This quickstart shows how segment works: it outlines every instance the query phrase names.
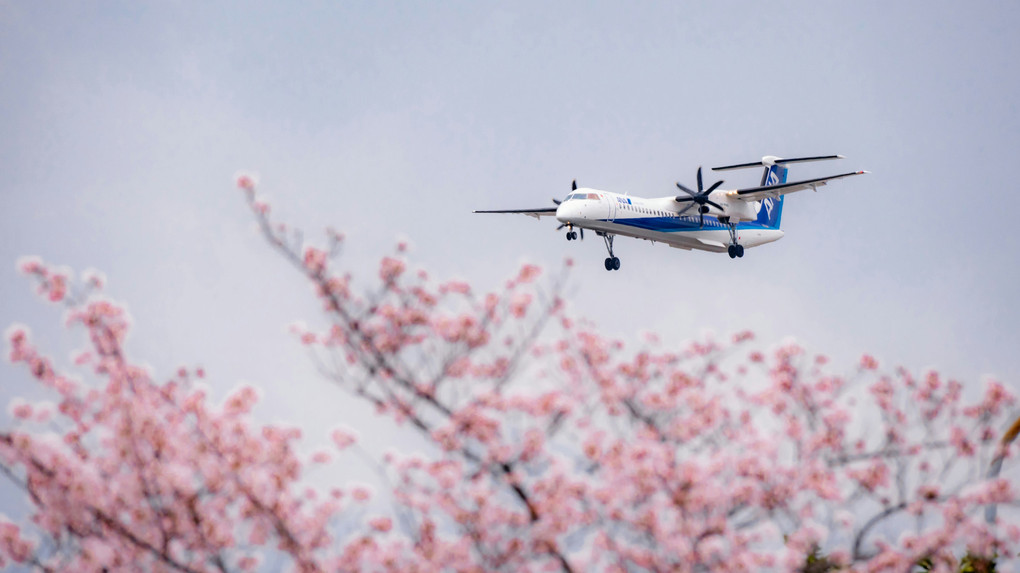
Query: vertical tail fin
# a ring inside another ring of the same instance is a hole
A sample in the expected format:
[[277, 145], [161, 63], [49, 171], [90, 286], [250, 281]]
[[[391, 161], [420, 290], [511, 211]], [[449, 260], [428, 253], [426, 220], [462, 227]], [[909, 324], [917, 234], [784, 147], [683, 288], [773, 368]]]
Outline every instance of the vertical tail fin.
[[[766, 198], [761, 201], [756, 222], [770, 228], [778, 229], [780, 227], [784, 196], [780, 196], [776, 198]], [[788, 168], [782, 165], [772, 164], [765, 167], [760, 185], [764, 186], [768, 186], [786, 183], [788, 172]]]

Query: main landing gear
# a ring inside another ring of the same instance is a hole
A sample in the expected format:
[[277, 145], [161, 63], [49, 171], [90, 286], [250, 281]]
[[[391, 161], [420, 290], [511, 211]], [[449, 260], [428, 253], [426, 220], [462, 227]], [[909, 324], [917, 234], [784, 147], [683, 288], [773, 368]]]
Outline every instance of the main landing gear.
[[727, 249], [728, 254], [731, 259], [743, 257], [744, 251], [744, 247], [737, 242], [736, 225], [729, 221], [728, 217], [720, 217], [720, 222], [727, 224], [730, 236], [730, 244]]
[[609, 257], [605, 259], [605, 267], [607, 271], [619, 270], [621, 266], [620, 259], [613, 254], [613, 245], [614, 235], [606, 233], [599, 233], [603, 238], [608, 251]]

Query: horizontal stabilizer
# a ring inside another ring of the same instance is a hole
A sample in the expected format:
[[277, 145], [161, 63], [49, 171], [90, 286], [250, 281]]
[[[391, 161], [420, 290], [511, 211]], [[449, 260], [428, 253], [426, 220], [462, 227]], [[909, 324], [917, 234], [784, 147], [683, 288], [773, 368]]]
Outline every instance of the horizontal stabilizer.
[[730, 165], [712, 168], [713, 171], [721, 171], [741, 169], [777, 165], [787, 165], [795, 163], [803, 163], [828, 160], [843, 159], [843, 155], [827, 155], [825, 156], [816, 156], [796, 158], [788, 158], [786, 159], [773, 156], [764, 156], [761, 161], [754, 162]]
[[757, 187], [745, 188], [727, 192], [728, 196], [746, 201], [757, 200], [767, 197], [778, 197], [793, 192], [808, 189], [817, 190], [818, 187], [824, 186], [827, 182], [853, 176], [870, 173], [867, 171], [861, 170], [853, 172], [811, 179]]

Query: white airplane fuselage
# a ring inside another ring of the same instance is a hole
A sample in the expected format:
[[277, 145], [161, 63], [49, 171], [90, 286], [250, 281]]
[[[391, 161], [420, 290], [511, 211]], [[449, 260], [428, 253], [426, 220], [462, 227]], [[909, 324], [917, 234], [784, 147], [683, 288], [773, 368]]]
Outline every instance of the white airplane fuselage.
[[[696, 206], [680, 215], [675, 197], [643, 198], [587, 188], [577, 188], [557, 208], [555, 217], [560, 222], [569, 226], [615, 235], [626, 236], [664, 243], [680, 249], [693, 249], [724, 253], [731, 241], [729, 227], [716, 217], [713, 209], [706, 214], [702, 226]], [[778, 240], [784, 236], [784, 232], [752, 220], [744, 220], [735, 224], [738, 243], [749, 248]], [[746, 204], [752, 219], [761, 207], [773, 209], [773, 199]]]

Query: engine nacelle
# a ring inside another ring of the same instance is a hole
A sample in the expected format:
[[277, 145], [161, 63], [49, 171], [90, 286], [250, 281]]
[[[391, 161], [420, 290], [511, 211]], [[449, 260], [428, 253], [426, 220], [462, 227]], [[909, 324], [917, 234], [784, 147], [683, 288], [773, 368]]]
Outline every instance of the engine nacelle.
[[716, 215], [728, 216], [733, 223], [756, 220], [758, 216], [759, 202], [750, 202], [737, 199], [731, 199], [725, 194], [721, 193], [717, 196], [713, 196], [712, 200], [725, 208], [724, 212], [720, 213], [714, 207], [710, 211], [711, 214]]

